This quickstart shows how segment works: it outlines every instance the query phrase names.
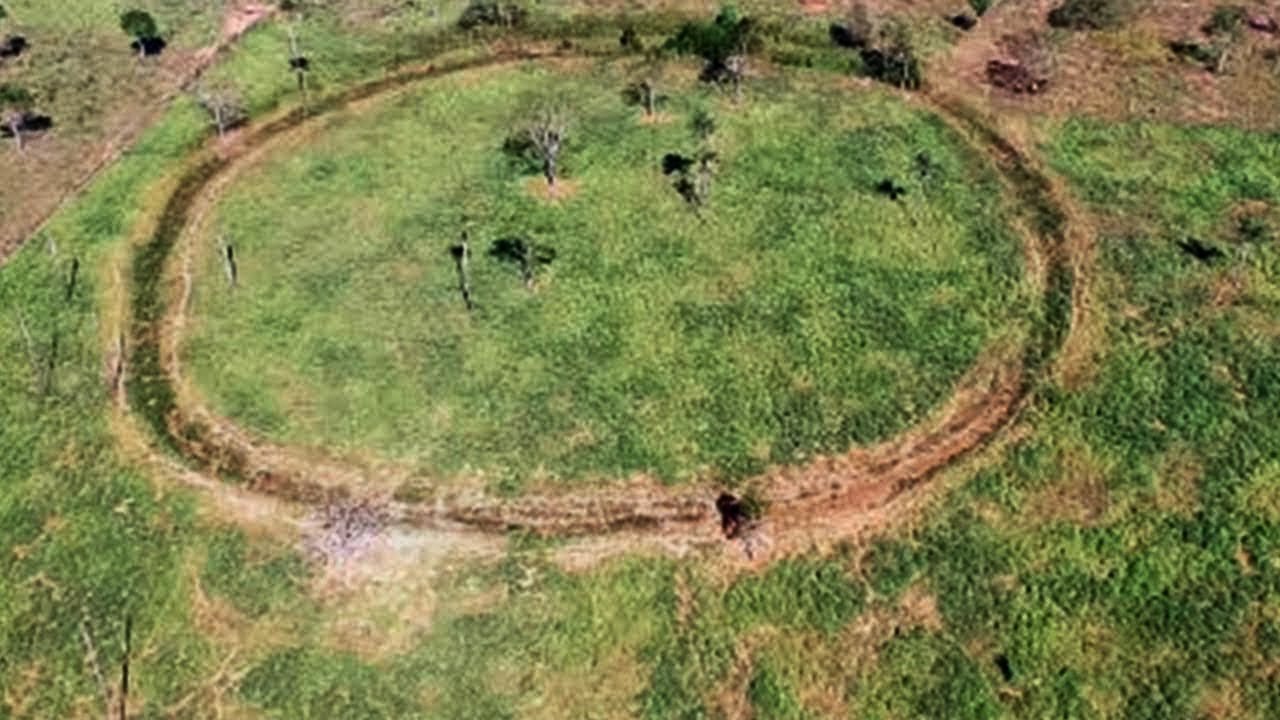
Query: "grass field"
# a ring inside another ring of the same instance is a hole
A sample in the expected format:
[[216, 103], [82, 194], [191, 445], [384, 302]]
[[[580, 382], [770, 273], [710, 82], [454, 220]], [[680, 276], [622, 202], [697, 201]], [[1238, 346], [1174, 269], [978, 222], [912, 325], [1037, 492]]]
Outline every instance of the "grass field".
[[[376, 110], [335, 118], [302, 149], [287, 149], [236, 179], [201, 240], [192, 337], [184, 361], [217, 410], [284, 441], [344, 450], [373, 449], [445, 475], [473, 469], [501, 479], [543, 473], [562, 478], [649, 473], [673, 482], [709, 472], [731, 476], [887, 437], [922, 419], [991, 341], [1017, 339], [1029, 305], [1017, 237], [1006, 227], [993, 174], [938, 122], [882, 94], [820, 89], [821, 75], [778, 76], [756, 84], [743, 107], [695, 87], [688, 71], [672, 69], [665, 123], [645, 124], [619, 97], [629, 69], [617, 65], [565, 68], [531, 66], [475, 71], [427, 84]], [[527, 107], [548, 97], [567, 98], [575, 116], [564, 161], [566, 197], [551, 203], [537, 197], [540, 180], [499, 150]], [[699, 107], [715, 113], [720, 127], [710, 142], [720, 163], [708, 208], [696, 215], [659, 170], [664, 153], [694, 154], [698, 147], [687, 120]], [[515, 264], [489, 255], [495, 240], [526, 235], [557, 253], [528, 291]], [[473, 237], [475, 313], [466, 312], [449, 249], [465, 227]], [[234, 244], [241, 280], [231, 290], [217, 249], [224, 238]], [[907, 186], [909, 194], [896, 204], [874, 190], [887, 177]]]
[[[788, 558], [756, 571], [727, 568], [719, 559], [623, 557], [569, 573], [553, 561], [560, 544], [513, 535], [496, 558], [443, 565], [422, 587], [384, 579], [366, 593], [331, 588], [291, 541], [232, 523], [210, 496], [187, 491], [122, 449], [103, 375], [120, 259], [158, 198], [151, 190], [208, 133], [204, 117], [185, 99], [0, 273], [0, 718], [99, 718], [107, 714], [95, 671], [116, 686], [126, 618], [132, 620], [130, 717], [156, 718], [811, 718], [1271, 718], [1280, 716], [1280, 265], [1280, 137], [1231, 129], [1073, 120], [1048, 122], [1040, 153], [1085, 204], [1098, 228], [1093, 310], [1102, 319], [1089, 367], [1067, 387], [1045, 381], [1002, 442], [939, 478], [940, 498], [904, 524], [871, 541]], [[488, 268], [482, 313], [506, 291], [509, 303], [529, 301], [510, 266]], [[220, 71], [234, 77], [270, 65], [277, 46], [264, 34]], [[580, 192], [556, 211], [591, 197], [591, 146], [580, 145], [565, 158]], [[936, 138], [901, 106], [858, 92], [867, 112]], [[567, 282], [564, 249], [534, 299], [540, 303]], [[780, 87], [752, 87], [746, 113], [766, 111]], [[332, 135], [350, 141], [394, 129], [338, 125]], [[506, 192], [484, 196], [522, 202], [517, 175], [496, 174]], [[729, 192], [733, 169], [727, 159], [709, 216]], [[287, 98], [288, 82], [258, 95], [262, 108]], [[383, 605], [413, 593], [431, 596], [429, 604]], [[720, 109], [727, 158], [734, 114]], [[440, 257], [424, 230], [421, 265]], [[253, 253], [245, 256], [245, 295], [253, 290]], [[387, 112], [434, 113], [409, 101]], [[800, 101], [818, 88], [791, 88], [786, 96]], [[680, 124], [650, 129], [686, 138]]]

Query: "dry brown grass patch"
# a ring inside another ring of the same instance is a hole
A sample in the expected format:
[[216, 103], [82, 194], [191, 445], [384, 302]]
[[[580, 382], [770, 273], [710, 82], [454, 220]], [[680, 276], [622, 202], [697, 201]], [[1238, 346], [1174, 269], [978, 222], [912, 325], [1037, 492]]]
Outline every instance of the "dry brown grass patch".
[[669, 124], [675, 121], [676, 117], [671, 114], [663, 112], [656, 112], [652, 114], [642, 114], [637, 121], [642, 125], [650, 126], [665, 125]]
[[[411, 533], [387, 528], [366, 552], [338, 566], [321, 568], [311, 588], [311, 594], [319, 602], [327, 617], [326, 641], [336, 649], [351, 651], [371, 661], [386, 659], [406, 651], [431, 628], [442, 599], [438, 585], [459, 563], [497, 557], [503, 552], [504, 539], [418, 531]], [[469, 601], [478, 609], [502, 598], [491, 593], [482, 594], [458, 605], [465, 610]]]
[[1080, 524], [1091, 524], [1101, 521], [1111, 503], [1106, 480], [1109, 467], [1086, 445], [1076, 440], [1063, 446], [1061, 453], [1062, 470], [1060, 477], [1029, 499], [1029, 510], [1024, 516], [1026, 522], [1039, 523], [1048, 520], [1066, 520]]
[[1238, 682], [1230, 680], [1222, 680], [1202, 691], [1196, 703], [1196, 717], [1205, 720], [1245, 720], [1256, 716], [1246, 711], [1243, 694]]
[[1155, 505], [1163, 513], [1175, 513], [1189, 518], [1199, 506], [1199, 483], [1204, 473], [1202, 460], [1190, 448], [1179, 446], [1166, 452], [1157, 471]]
[[554, 188], [547, 183], [543, 177], [532, 177], [527, 179], [522, 183], [526, 194], [540, 201], [554, 205], [572, 198], [579, 193], [580, 186], [578, 181], [570, 179], [558, 179]]

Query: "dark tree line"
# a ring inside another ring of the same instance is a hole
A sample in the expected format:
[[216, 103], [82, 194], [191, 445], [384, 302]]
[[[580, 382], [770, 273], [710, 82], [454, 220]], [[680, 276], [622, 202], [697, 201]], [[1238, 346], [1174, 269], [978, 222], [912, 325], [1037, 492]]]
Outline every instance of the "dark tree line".
[[853, 6], [844, 22], [832, 24], [828, 30], [834, 44], [857, 52], [862, 64], [864, 74], [874, 79], [908, 90], [919, 89], [923, 80], [922, 70], [910, 31], [906, 24], [898, 20], [876, 21], [863, 3], [858, 3]]

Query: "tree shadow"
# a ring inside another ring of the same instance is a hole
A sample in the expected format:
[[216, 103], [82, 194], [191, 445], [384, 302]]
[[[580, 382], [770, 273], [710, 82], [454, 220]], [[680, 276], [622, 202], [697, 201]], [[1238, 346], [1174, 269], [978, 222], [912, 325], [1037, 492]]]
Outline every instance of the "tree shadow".
[[519, 268], [526, 287], [532, 288], [537, 269], [554, 261], [556, 254], [555, 249], [538, 243], [526, 237], [512, 236], [495, 240], [489, 250], [489, 256], [502, 262], [514, 264]]
[[152, 57], [160, 55], [164, 51], [167, 46], [167, 42], [163, 38], [157, 37], [150, 37], [132, 41], [130, 46], [134, 52], [138, 52], [145, 57]]
[[5, 38], [0, 44], [0, 58], [11, 58], [18, 57], [30, 47], [28, 42], [24, 36], [18, 35], [13, 35]]

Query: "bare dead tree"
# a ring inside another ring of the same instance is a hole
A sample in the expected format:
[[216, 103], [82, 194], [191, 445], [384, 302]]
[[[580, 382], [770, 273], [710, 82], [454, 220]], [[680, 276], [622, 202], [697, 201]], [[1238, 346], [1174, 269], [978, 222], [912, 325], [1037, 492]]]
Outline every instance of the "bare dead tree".
[[289, 25], [287, 29], [290, 46], [289, 67], [295, 74], [298, 86], [302, 99], [304, 114], [307, 110], [308, 100], [307, 75], [310, 69], [309, 60], [301, 51], [297, 31], [293, 25]]
[[241, 94], [237, 88], [229, 84], [221, 83], [209, 85], [201, 85], [196, 92], [196, 102], [208, 112], [220, 138], [225, 136], [226, 131], [244, 122], [248, 116], [245, 103]]
[[725, 73], [733, 90], [733, 98], [735, 103], [741, 103], [743, 80], [747, 71], [748, 63], [748, 57], [744, 48], [743, 51], [729, 56], [725, 61], [724, 65]]
[[468, 312], [474, 311], [475, 307], [470, 280], [469, 264], [470, 256], [469, 234], [465, 229], [461, 234], [459, 242], [450, 247], [450, 253], [454, 260], [458, 276], [459, 288], [466, 308]]
[[119, 716], [120, 720], [127, 720], [129, 683], [129, 669], [132, 638], [132, 618], [130, 614], [125, 616], [123, 651], [121, 666], [121, 678], [120, 693]]
[[221, 244], [221, 249], [220, 253], [225, 274], [229, 288], [233, 289], [237, 286], [238, 280], [238, 269], [236, 261], [234, 247], [228, 240], [224, 238]]
[[97, 649], [94, 643], [89, 625], [87, 608], [82, 608], [82, 616], [80, 627], [81, 638], [85, 648], [85, 662], [91, 670], [103, 700], [106, 711], [106, 717], [110, 717], [111, 703], [110, 690], [101, 667]]
[[652, 118], [656, 113], [658, 105], [665, 99], [658, 93], [655, 81], [650, 78], [646, 78], [629, 84], [624, 91], [623, 96], [626, 103], [641, 107], [646, 117]]
[[531, 147], [541, 163], [543, 174], [551, 191], [555, 192], [558, 176], [559, 160], [567, 134], [570, 120], [568, 111], [561, 105], [546, 104], [536, 110], [523, 131]]
[[509, 237], [495, 241], [489, 251], [490, 256], [502, 261], [511, 262], [519, 267], [524, 287], [531, 292], [535, 289], [537, 269], [550, 263], [557, 257], [554, 248], [543, 245], [525, 237]]
[[69, 302], [73, 299], [77, 286], [80, 267], [80, 262], [78, 257], [73, 257], [71, 261], [70, 268], [68, 274], [68, 279], [65, 286], [65, 301]]
[[706, 205], [709, 200], [711, 183], [718, 157], [715, 152], [705, 151], [698, 157], [698, 169], [695, 184], [695, 188], [698, 205]]
[[33, 102], [33, 95], [25, 88], [9, 84], [0, 84], [0, 120], [9, 130], [15, 142], [16, 148], [19, 152], [23, 152], [23, 138], [22, 134], [28, 113]]

